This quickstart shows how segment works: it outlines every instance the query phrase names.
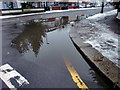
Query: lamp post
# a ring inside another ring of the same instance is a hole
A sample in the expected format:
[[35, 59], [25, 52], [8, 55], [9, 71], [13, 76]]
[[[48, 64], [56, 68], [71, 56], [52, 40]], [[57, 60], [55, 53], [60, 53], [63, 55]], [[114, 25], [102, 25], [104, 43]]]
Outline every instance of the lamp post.
[[77, 0], [77, 5], [79, 9], [79, 0]]

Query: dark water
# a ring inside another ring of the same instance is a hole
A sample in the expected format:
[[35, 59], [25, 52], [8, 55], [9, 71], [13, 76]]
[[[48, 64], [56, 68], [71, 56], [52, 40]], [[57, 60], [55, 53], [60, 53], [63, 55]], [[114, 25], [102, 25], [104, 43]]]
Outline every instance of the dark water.
[[[44, 20], [39, 22], [36, 20], [38, 22], [35, 22], [35, 20], [29, 22], [24, 25], [24, 29], [22, 33], [21, 33], [11, 41], [11, 47], [16, 48], [21, 54], [23, 53], [25, 54], [29, 52], [27, 51], [32, 51], [30, 52], [34, 53], [35, 57], [37, 57], [40, 51], [40, 48], [44, 46], [44, 44], [50, 44], [48, 39], [48, 35], [46, 34], [48, 34], [52, 31], [57, 29], [58, 28], [62, 28], [60, 29], [64, 28], [64, 25], [67, 24], [68, 20], [68, 18], [67, 17], [63, 17], [63, 18], [52, 18]], [[56, 19], [56, 21], [54, 20]], [[58, 19], [60, 20], [57, 20]]]
[[[6, 63], [16, 64], [16, 68], [19, 72], [23, 73], [30, 82], [30, 83], [34, 83], [32, 85], [27, 87], [33, 87], [37, 88], [44, 87], [78, 87], [73, 84], [72, 83], [71, 85], [72, 80], [63, 62], [64, 61], [63, 57], [65, 56], [66, 57], [71, 61], [73, 66], [79, 74], [82, 79], [86, 84], [89, 88], [103, 88], [108, 87], [97, 73], [94, 72], [91, 68], [85, 61], [83, 58], [76, 49], [73, 44], [69, 37], [68, 31], [73, 27], [69, 24], [71, 20], [72, 21], [78, 21], [78, 17], [74, 16], [63, 16], [65, 17], [51, 18], [50, 18], [42, 20], [32, 20], [20, 25], [15, 25], [15, 26], [11, 28], [11, 32], [5, 31], [4, 30], [3, 35], [9, 36], [6, 39], [3, 37], [6, 40], [8, 40], [8, 45], [6, 49], [3, 45], [4, 52], [3, 55], [3, 60], [6, 59], [10, 59], [9, 61], [3, 62]], [[32, 67], [26, 64], [29, 62], [36, 65]], [[41, 72], [46, 73], [42, 76], [49, 80], [42, 79]], [[35, 85], [34, 81], [38, 79], [38, 81]], [[33, 69], [35, 68], [33, 67], [38, 67], [38, 66], [42, 68]], [[44, 85], [44, 82], [46, 83], [50, 82], [48, 83], [50, 84]], [[43, 83], [43, 85], [36, 85], [40, 83]], [[24, 69], [20, 69], [21, 67], [25, 67]], [[37, 75], [33, 73], [35, 73], [36, 70]], [[6, 55], [5, 55], [7, 52], [7, 58]], [[47, 78], [45, 77], [50, 77], [51, 78]], [[14, 31], [14, 29], [16, 30], [18, 31]], [[31, 67], [29, 68], [25, 68], [27, 67]], [[69, 78], [70, 80], [71, 82], [69, 82]], [[64, 83], [64, 81], [66, 82], [68, 83]], [[26, 67], [24, 66], [25, 63]], [[2, 43], [5, 44], [5, 42]], [[56, 82], [57, 79], [57, 84]]]

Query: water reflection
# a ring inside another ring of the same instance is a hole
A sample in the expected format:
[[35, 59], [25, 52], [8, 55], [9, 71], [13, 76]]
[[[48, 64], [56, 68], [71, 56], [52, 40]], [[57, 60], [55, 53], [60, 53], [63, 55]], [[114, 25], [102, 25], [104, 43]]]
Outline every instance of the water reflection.
[[58, 28], [65, 26], [67, 23], [68, 25], [69, 18], [68, 20], [68, 16], [64, 16], [64, 17], [50, 18], [46, 19], [46, 21], [42, 23], [45, 23], [43, 24], [47, 26], [46, 29], [47, 27], [47, 32], [55, 30]]
[[20, 53], [24, 53], [30, 50], [31, 49], [35, 54], [37, 56], [39, 52], [40, 46], [42, 45], [43, 41], [43, 37], [45, 37], [45, 26], [40, 23], [31, 23], [33, 24], [26, 25], [22, 33], [18, 34], [20, 35], [18, 36], [11, 41], [11, 46], [17, 49]]
[[34, 53], [37, 58], [37, 56], [40, 50], [40, 48], [43, 44], [44, 43], [43, 38], [46, 38], [46, 44], [49, 44], [49, 42], [47, 38], [47, 32], [49, 32], [61, 27], [64, 28], [65, 25], [69, 23], [68, 22], [71, 17], [65, 16], [63, 17], [53, 18], [49, 18], [42, 21], [38, 20], [32, 20], [28, 22], [25, 24], [23, 32], [21, 33], [15, 38], [11, 41], [11, 47], [15, 48], [21, 53], [26, 53], [29, 51], [35, 52]]
[[91, 67], [89, 70], [89, 75], [90, 73], [93, 78], [93, 82], [98, 84], [99, 85], [104, 86], [106, 88], [110, 88], [102, 81], [104, 80], [101, 80], [100, 76], [96, 73], [95, 72]]

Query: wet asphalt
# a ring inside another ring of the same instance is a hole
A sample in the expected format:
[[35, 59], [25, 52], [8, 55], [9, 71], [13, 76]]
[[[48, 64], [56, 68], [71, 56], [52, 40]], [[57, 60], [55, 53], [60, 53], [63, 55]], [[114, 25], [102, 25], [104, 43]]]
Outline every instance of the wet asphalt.
[[[50, 18], [43, 20], [32, 20], [28, 22], [14, 23], [16, 22], [3, 22], [2, 29], [2, 50], [3, 48], [2, 55], [2, 64], [9, 64], [18, 72], [28, 80], [30, 84], [22, 86], [20, 86], [15, 82], [11, 81], [11, 82], [15, 87], [20, 88], [78, 88], [77, 86], [72, 79], [72, 78], [68, 70], [65, 65], [64, 61], [64, 57], [67, 57], [70, 61], [75, 69], [77, 71], [81, 78], [86, 84], [89, 88], [104, 88], [109, 87], [102, 79], [87, 63], [82, 56], [77, 50], [70, 39], [68, 33], [71, 27], [72, 27], [69, 23], [72, 17], [76, 20], [78, 18], [73, 16], [63, 16], [65, 17]], [[9, 88], [4, 84], [6, 83], [2, 83], [2, 88]]]

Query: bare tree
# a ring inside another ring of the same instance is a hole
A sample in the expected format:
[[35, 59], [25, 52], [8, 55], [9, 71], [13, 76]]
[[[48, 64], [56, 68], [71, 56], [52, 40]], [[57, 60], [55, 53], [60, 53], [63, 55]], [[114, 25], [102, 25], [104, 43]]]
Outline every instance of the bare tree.
[[106, 1], [107, 3], [107, 0], [88, 0], [91, 2], [97, 3], [101, 3], [101, 13], [105, 12], [104, 11], [104, 6]]
[[108, 1], [106, 0], [99, 0], [97, 1], [101, 2], [101, 13], [105, 12], [104, 11], [104, 9], [105, 3]]

